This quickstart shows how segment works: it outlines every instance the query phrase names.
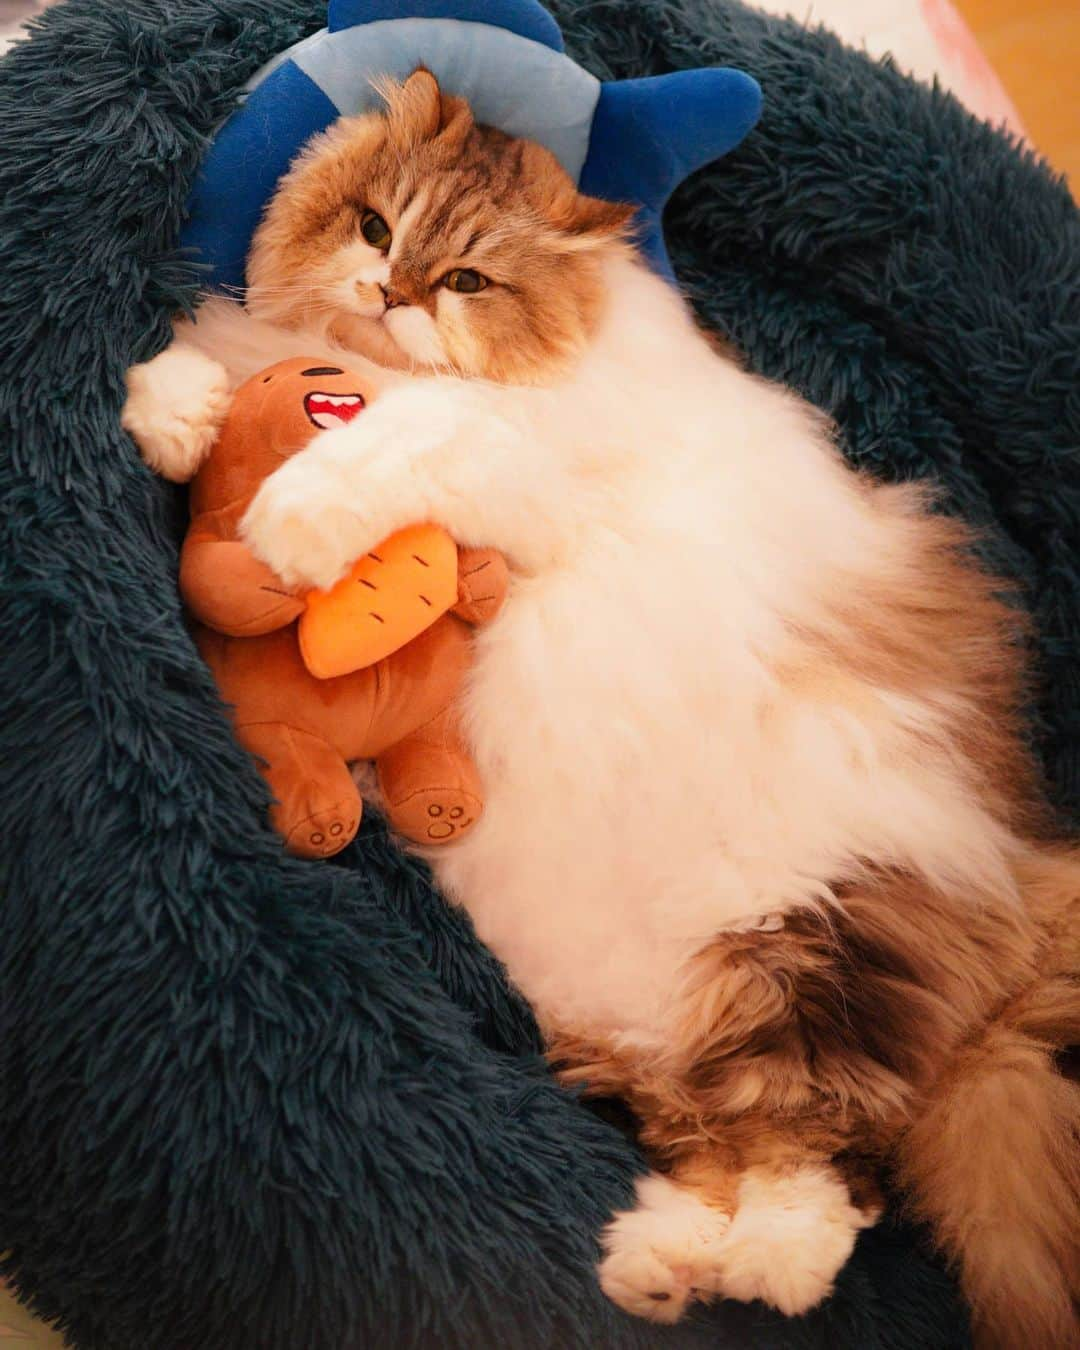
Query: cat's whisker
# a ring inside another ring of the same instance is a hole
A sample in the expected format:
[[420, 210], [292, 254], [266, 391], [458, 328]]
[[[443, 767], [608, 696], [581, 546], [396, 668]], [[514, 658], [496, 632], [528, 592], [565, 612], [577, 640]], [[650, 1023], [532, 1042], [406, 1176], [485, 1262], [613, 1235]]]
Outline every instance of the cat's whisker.
[[311, 281], [299, 282], [283, 282], [273, 283], [260, 281], [244, 287], [234, 287], [230, 288], [235, 298], [245, 302], [286, 298], [297, 298], [306, 299], [319, 298], [331, 303], [337, 296], [337, 286], [332, 282]]
[[291, 283], [282, 283], [272, 284], [264, 282], [260, 282], [241, 288], [233, 288], [245, 295], [279, 293], [300, 294], [332, 290], [332, 284], [319, 282]]
[[449, 359], [445, 362], [446, 368], [450, 374], [456, 378], [463, 379], [467, 378], [466, 374], [462, 368], [455, 362]]

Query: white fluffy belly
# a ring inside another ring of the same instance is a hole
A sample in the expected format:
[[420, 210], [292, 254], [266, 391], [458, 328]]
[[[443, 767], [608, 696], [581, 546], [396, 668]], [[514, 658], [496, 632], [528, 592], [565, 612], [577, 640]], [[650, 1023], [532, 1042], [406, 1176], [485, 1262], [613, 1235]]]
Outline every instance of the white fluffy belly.
[[718, 925], [699, 894], [685, 905], [709, 826], [686, 809], [695, 794], [678, 766], [680, 723], [688, 714], [646, 674], [650, 668], [640, 631], [602, 631], [567, 612], [554, 585], [546, 592], [513, 600], [507, 615], [479, 639], [467, 724], [485, 790], [485, 816], [466, 839], [432, 859], [443, 891], [469, 911], [481, 939], [495, 952], [543, 1021], [569, 1024], [582, 1031], [614, 1032], [651, 1040], [662, 1035], [681, 966]]
[[481, 940], [493, 950], [546, 1025], [558, 1024], [597, 1034], [615, 1033], [649, 1041], [662, 1036], [681, 965], [695, 947], [664, 931], [651, 900], [633, 882], [622, 863], [590, 848], [587, 833], [576, 839], [539, 832], [527, 836], [520, 847], [506, 842], [508, 836], [520, 837], [521, 821], [530, 818], [528, 792], [515, 793], [509, 783], [487, 791], [486, 817], [467, 840], [435, 861], [440, 880], [449, 897], [467, 908]]

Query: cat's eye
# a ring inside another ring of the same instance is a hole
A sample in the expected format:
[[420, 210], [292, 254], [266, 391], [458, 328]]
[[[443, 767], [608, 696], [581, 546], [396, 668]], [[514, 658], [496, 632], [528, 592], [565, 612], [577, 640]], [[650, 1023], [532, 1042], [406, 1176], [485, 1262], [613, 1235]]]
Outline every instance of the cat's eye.
[[384, 219], [374, 211], [367, 209], [361, 219], [360, 230], [363, 237], [370, 245], [384, 251], [388, 249], [392, 238], [390, 229]]
[[489, 284], [488, 279], [472, 269], [454, 269], [445, 276], [443, 283], [448, 290], [464, 294], [473, 294], [483, 289]]

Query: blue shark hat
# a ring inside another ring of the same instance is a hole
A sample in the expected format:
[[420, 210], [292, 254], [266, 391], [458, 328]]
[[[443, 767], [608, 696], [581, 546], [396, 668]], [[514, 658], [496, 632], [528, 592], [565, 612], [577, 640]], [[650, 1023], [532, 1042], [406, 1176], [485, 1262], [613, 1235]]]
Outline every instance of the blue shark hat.
[[650, 78], [603, 83], [566, 56], [558, 24], [535, 0], [329, 0], [327, 27], [280, 54], [249, 81], [244, 101], [220, 128], [206, 156], [189, 203], [189, 218], [182, 239], [210, 269], [210, 288], [243, 286], [246, 255], [267, 201], [303, 144], [340, 117], [378, 108], [383, 104], [371, 81], [385, 75], [403, 80], [423, 63], [447, 92], [467, 98], [478, 122], [547, 146], [585, 194], [637, 205], [639, 238], [643, 250], [662, 274], [673, 276], [663, 241], [660, 216], [672, 191], [688, 174], [735, 148], [757, 121], [761, 105], [760, 87], [747, 73], [723, 67], [688, 70]]

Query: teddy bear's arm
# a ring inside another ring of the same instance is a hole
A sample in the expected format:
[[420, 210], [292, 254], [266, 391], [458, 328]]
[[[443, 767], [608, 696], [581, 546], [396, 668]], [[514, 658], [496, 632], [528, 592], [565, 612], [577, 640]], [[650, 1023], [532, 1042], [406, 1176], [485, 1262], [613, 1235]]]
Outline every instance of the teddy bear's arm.
[[259, 636], [285, 626], [295, 620], [305, 608], [304, 600], [291, 592], [269, 567], [257, 560], [243, 542], [218, 537], [210, 531], [196, 529], [190, 531], [182, 549], [180, 567], [180, 590], [185, 603], [200, 622], [230, 637]]
[[502, 554], [495, 549], [476, 549], [458, 548], [458, 579], [459, 599], [452, 612], [468, 623], [478, 626], [491, 622], [500, 611], [507, 595], [509, 579], [508, 566]]

